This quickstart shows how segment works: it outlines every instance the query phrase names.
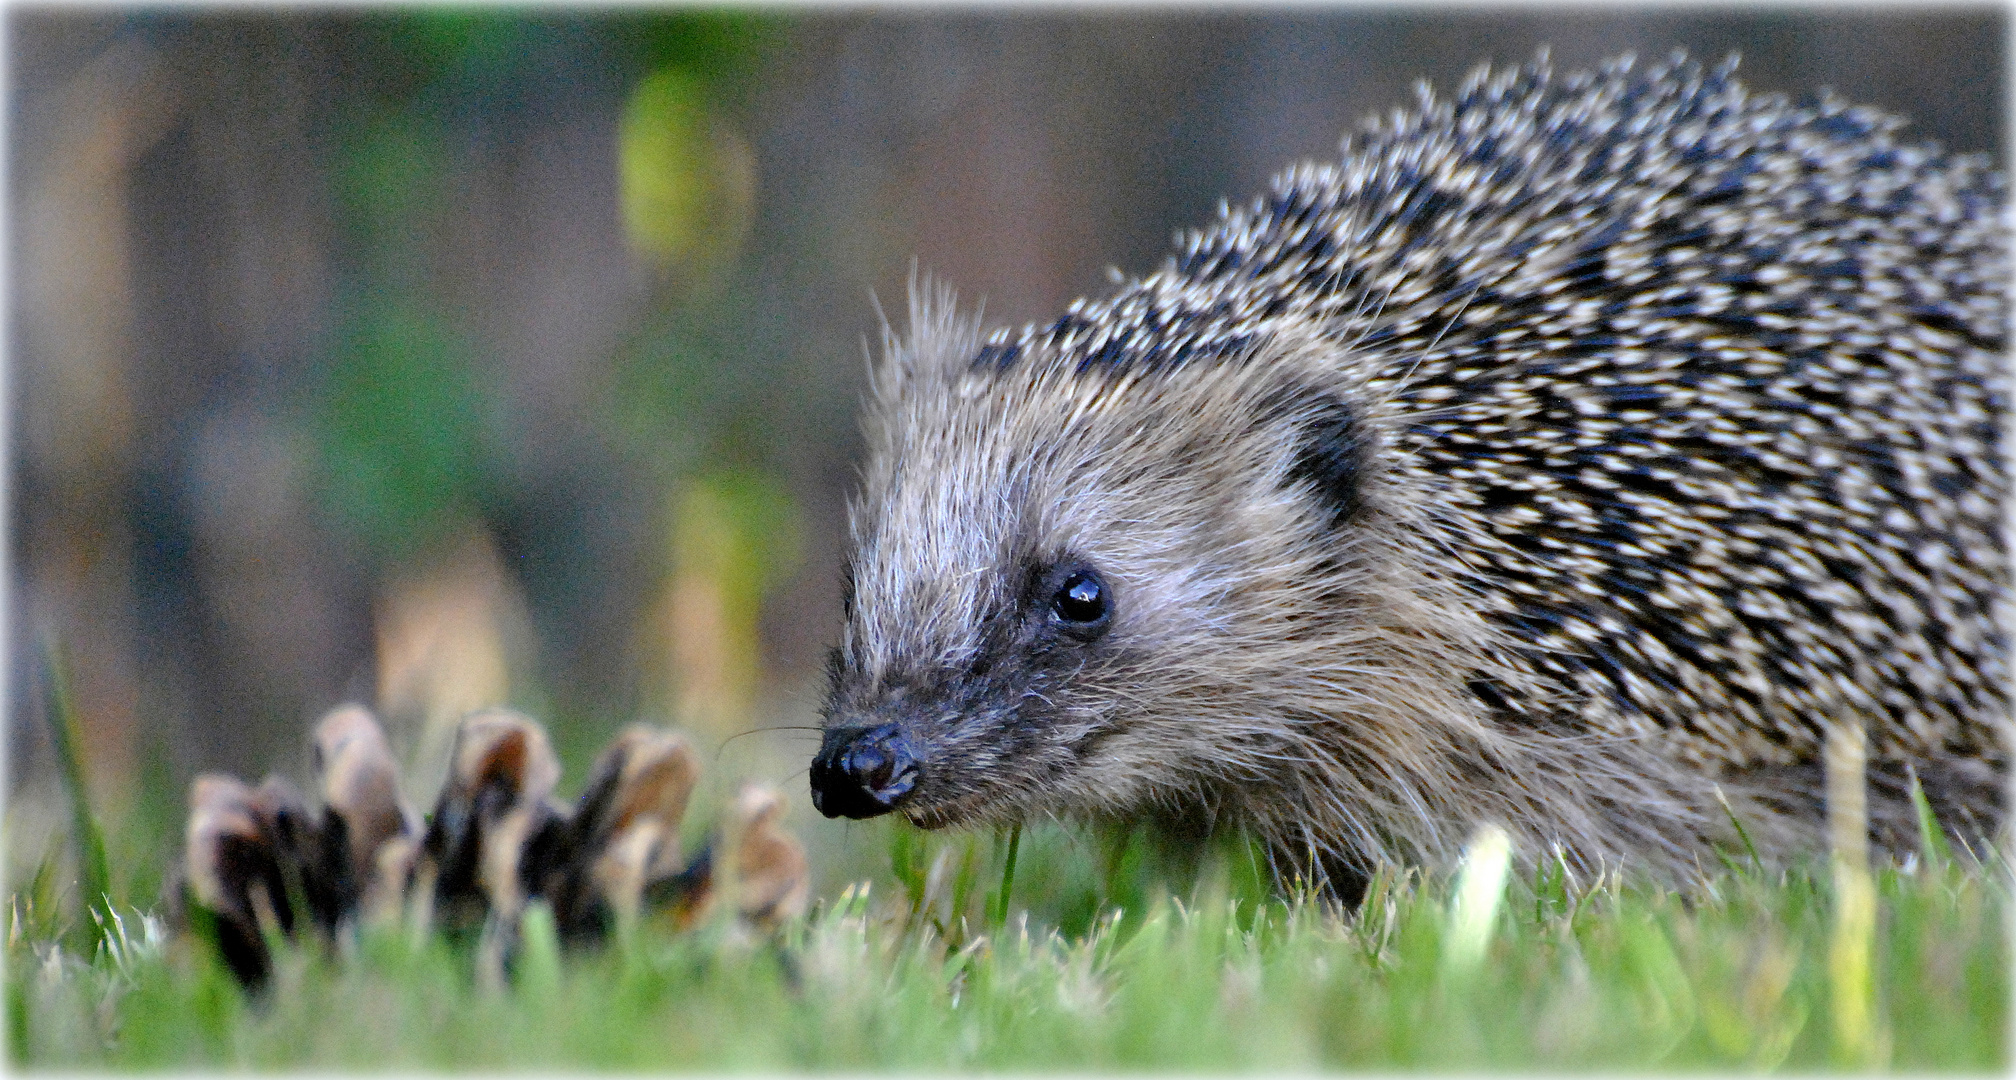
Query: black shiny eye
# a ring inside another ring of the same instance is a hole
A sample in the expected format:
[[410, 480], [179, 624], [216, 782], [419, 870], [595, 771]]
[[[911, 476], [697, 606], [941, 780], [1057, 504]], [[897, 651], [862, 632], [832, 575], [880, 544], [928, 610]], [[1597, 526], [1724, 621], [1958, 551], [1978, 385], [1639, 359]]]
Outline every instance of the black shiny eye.
[[1058, 616], [1067, 622], [1086, 625], [1099, 623], [1107, 617], [1109, 610], [1107, 592], [1103, 583], [1096, 574], [1088, 570], [1077, 572], [1068, 577], [1054, 596], [1053, 607]]

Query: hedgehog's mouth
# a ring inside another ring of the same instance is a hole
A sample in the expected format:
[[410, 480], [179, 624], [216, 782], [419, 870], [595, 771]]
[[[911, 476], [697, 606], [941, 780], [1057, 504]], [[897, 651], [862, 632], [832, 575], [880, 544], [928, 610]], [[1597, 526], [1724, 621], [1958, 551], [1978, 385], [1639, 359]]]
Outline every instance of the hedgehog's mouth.
[[902, 808], [903, 816], [912, 824], [920, 828], [931, 830], [970, 824], [1001, 816], [999, 811], [1003, 803], [996, 791], [981, 791], [945, 800], [921, 800]]

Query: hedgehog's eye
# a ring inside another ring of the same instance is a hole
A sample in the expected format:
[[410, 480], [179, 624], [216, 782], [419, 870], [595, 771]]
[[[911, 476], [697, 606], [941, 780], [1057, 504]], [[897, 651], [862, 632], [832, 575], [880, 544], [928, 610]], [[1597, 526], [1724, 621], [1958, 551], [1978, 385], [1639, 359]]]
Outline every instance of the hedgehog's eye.
[[1107, 590], [1097, 574], [1089, 570], [1080, 570], [1066, 579], [1053, 598], [1053, 608], [1060, 619], [1081, 629], [1089, 629], [1104, 622], [1109, 617], [1110, 607]]

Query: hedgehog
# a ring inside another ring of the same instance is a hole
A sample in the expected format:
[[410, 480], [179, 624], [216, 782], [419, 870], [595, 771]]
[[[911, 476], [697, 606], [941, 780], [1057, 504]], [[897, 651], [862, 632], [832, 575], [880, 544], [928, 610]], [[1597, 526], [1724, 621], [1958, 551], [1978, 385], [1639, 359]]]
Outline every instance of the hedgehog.
[[1163, 266], [1044, 325], [982, 332], [942, 286], [913, 285], [908, 334], [885, 330], [866, 405], [867, 456], [852, 513], [841, 631], [810, 781], [815, 805], [830, 818], [899, 813], [917, 826], [1003, 825], [1033, 818], [1242, 827], [1263, 840], [1280, 874], [1348, 896], [1380, 865], [1446, 863], [1486, 822], [1504, 826], [1528, 855], [1683, 873], [1740, 829], [1753, 848], [1793, 854], [1825, 837], [1824, 755], [1830, 732], [1866, 739], [1871, 834], [1894, 852], [1915, 832], [1915, 794], [1957, 835], [1987, 836], [2002, 823], [2008, 597], [2002, 460], [2007, 263], [2004, 181], [1986, 161], [1903, 139], [1900, 120], [1825, 93], [1800, 102], [1743, 88], [1734, 63], [1618, 61], [1558, 76], [1543, 52], [1533, 63], [1478, 70], [1449, 98], [1421, 85], [1418, 104], [1345, 138], [1340, 161], [1293, 167], [1261, 198], [1187, 234]]

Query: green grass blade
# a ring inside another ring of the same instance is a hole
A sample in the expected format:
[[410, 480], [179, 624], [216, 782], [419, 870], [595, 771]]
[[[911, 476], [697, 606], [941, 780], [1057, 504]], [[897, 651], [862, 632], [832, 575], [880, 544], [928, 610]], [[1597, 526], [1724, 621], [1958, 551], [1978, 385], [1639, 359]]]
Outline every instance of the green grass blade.
[[1942, 828], [1924, 792], [1914, 767], [1907, 763], [1907, 774], [1909, 781], [1909, 795], [1915, 812], [1921, 847], [1921, 857], [1931, 866], [1944, 866], [1950, 863], [1951, 851]]
[[1763, 865], [1757, 849], [1747, 830], [1722, 791], [1719, 785], [1715, 786], [1715, 794], [1744, 848], [1753, 869], [1761, 869]]
[[80, 899], [89, 915], [78, 922], [89, 938], [84, 955], [94, 955], [103, 942], [111, 904], [109, 866], [102, 831], [90, 807], [82, 757], [82, 739], [59, 643], [51, 636], [43, 640], [45, 712], [60, 769], [70, 797], [73, 838], [76, 844], [80, 879]]
[[1022, 830], [1019, 822], [1012, 827], [1004, 865], [1002, 881], [990, 919], [991, 924], [997, 928], [1005, 925], [1011, 897]]

